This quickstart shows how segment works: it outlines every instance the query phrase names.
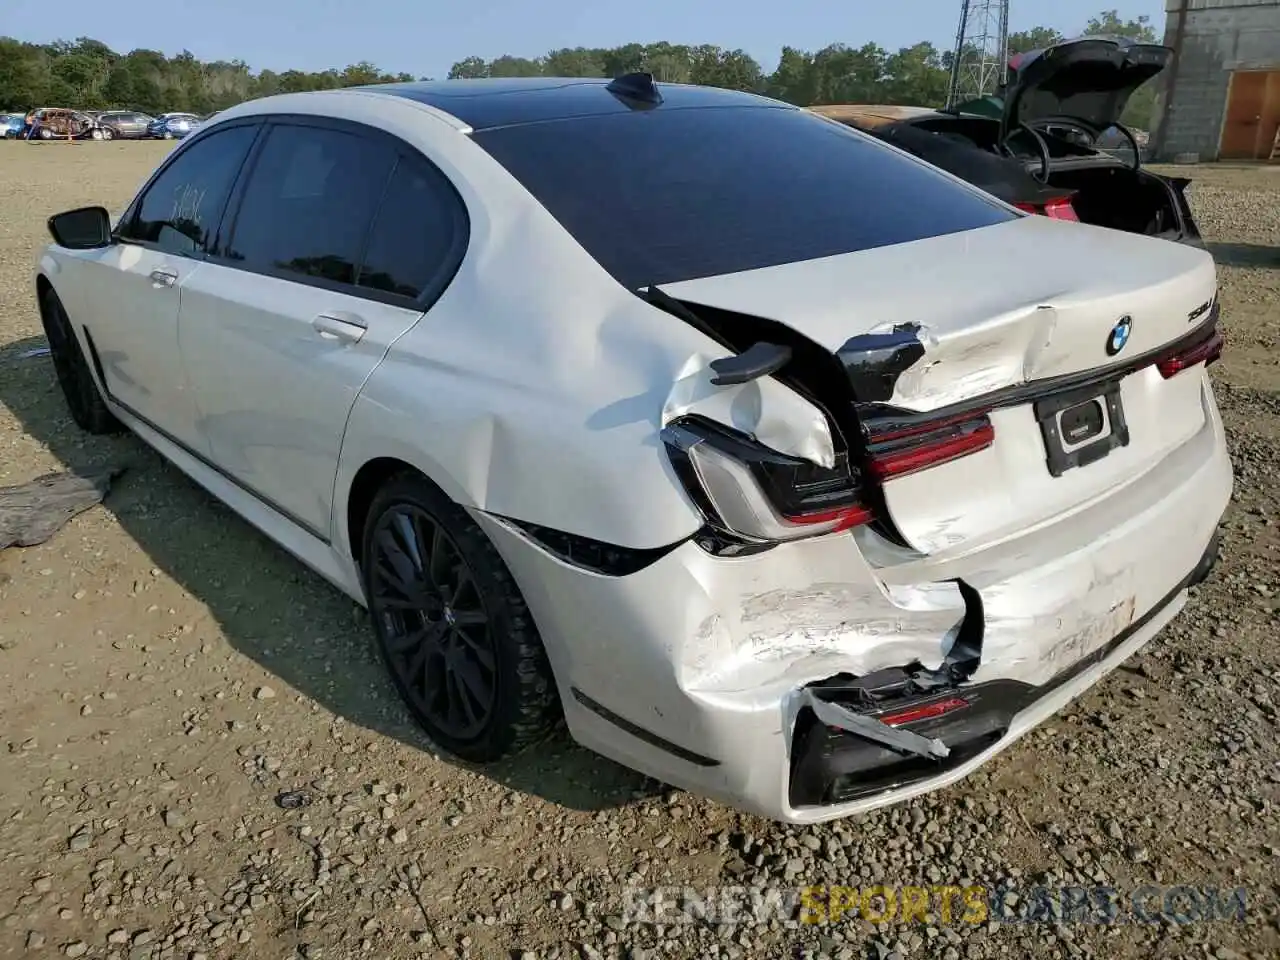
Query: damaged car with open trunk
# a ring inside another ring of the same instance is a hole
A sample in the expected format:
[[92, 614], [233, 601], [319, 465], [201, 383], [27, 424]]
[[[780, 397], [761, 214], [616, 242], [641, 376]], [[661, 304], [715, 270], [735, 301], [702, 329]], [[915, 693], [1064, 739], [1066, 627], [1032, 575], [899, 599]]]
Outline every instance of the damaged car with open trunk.
[[[1202, 240], [1186, 197], [1189, 178], [1160, 175], [1144, 168], [1141, 140], [1120, 120], [1134, 92], [1164, 71], [1175, 53], [1169, 48], [1123, 38], [1085, 37], [1010, 57], [1008, 79], [994, 96], [968, 101], [944, 110], [913, 106], [839, 104], [811, 107], [811, 111], [867, 132], [936, 165], [1029, 212], [1200, 245]], [[1119, 149], [1107, 145], [1119, 139]]]
[[1233, 478], [1207, 368], [1222, 351], [1214, 260], [1193, 246], [1030, 214], [858, 131], [769, 98], [627, 76], [613, 80], [539, 78], [411, 83], [264, 98], [230, 108], [181, 143], [114, 224], [100, 207], [56, 215], [34, 279], [56, 373], [75, 421], [97, 433], [127, 427], [364, 607], [397, 690], [432, 741], [468, 761], [492, 762], [536, 743], [563, 717], [578, 742], [654, 778], [784, 822], [821, 822], [948, 785], [1013, 743], [1155, 637], [1212, 567]]

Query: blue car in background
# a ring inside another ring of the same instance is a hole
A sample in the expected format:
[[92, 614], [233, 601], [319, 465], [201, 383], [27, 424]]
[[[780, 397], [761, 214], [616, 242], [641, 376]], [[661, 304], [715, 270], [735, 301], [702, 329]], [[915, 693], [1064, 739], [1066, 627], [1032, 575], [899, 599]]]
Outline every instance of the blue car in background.
[[25, 114], [14, 114], [0, 113], [0, 138], [7, 139], [15, 139], [19, 137], [25, 127]]
[[148, 126], [147, 133], [149, 137], [161, 139], [180, 139], [186, 136], [200, 123], [200, 119], [197, 115], [189, 113], [166, 113], [158, 116]]

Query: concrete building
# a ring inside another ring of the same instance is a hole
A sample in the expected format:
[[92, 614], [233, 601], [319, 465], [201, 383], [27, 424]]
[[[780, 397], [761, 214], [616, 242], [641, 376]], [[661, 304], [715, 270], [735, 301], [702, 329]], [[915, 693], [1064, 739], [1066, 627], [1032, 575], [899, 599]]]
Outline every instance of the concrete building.
[[1166, 0], [1166, 25], [1163, 43], [1180, 52], [1168, 70], [1157, 106], [1157, 123], [1152, 139], [1152, 152], [1158, 159], [1171, 159], [1178, 154], [1197, 153], [1202, 160], [1268, 159], [1280, 129], [1280, 0]]

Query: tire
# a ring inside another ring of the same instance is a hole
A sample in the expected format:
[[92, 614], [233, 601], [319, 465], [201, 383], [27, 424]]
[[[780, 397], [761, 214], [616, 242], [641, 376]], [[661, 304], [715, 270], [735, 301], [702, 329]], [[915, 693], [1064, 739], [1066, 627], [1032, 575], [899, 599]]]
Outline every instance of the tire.
[[114, 131], [108, 127], [101, 128], [101, 136], [104, 141], [109, 141], [115, 138]]
[[39, 128], [39, 138], [46, 140], [52, 139], [53, 133], [50, 129], [46, 127]]
[[90, 139], [96, 141], [100, 141], [104, 139], [104, 135], [102, 129], [96, 128], [90, 131]]
[[162, 135], [162, 139], [166, 140], [170, 140], [174, 139], [173, 133], [167, 130], [165, 130]]
[[[373, 498], [362, 534], [362, 574], [377, 646], [400, 696], [431, 741], [460, 758], [475, 763], [490, 763], [516, 753], [547, 737], [562, 711], [552, 671], [532, 617], [512, 575], [491, 542], [470, 515], [419, 474], [408, 472], [393, 476]], [[416, 542], [421, 563], [411, 561], [406, 536]], [[456, 596], [436, 594], [435, 582]], [[488, 689], [488, 699], [474, 692]]]
[[41, 314], [57, 378], [73, 420], [83, 429], [92, 434], [101, 435], [121, 432], [125, 428], [106, 406], [68, 317], [56, 293], [51, 289], [43, 295]]

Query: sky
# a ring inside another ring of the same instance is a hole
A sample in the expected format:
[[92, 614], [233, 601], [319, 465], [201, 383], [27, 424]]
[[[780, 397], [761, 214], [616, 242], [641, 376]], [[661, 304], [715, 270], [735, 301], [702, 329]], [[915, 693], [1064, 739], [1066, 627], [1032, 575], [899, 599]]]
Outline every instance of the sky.
[[[836, 41], [856, 47], [871, 41], [891, 50], [927, 39], [944, 50], [953, 46], [961, 0], [671, 0], [343, 0], [57, 0], [0, 0], [0, 34], [35, 43], [90, 36], [123, 53], [140, 46], [173, 55], [185, 48], [204, 61], [242, 59], [252, 68], [321, 70], [367, 60], [386, 71], [444, 78], [453, 63], [471, 55], [489, 59], [505, 54], [534, 57], [561, 46], [614, 46], [629, 42], [709, 43], [745, 50], [771, 72], [783, 44], [813, 51]], [[1010, 0], [1010, 31], [1042, 25], [1055, 27], [1068, 36], [1078, 34], [1087, 20], [1105, 9], [1116, 9], [1123, 20], [1147, 14], [1159, 32], [1163, 32], [1163, 0], [1097, 0], [1097, 5], [1070, 0]]]

